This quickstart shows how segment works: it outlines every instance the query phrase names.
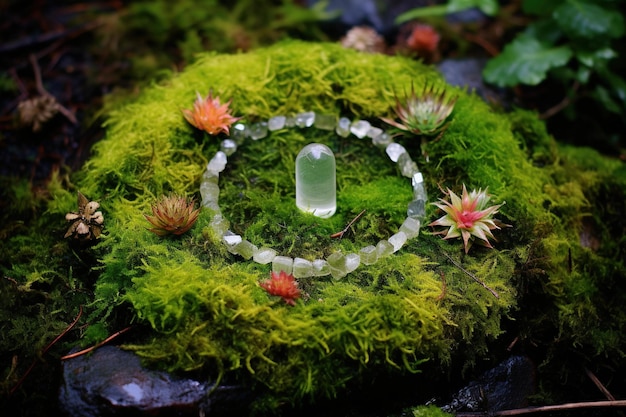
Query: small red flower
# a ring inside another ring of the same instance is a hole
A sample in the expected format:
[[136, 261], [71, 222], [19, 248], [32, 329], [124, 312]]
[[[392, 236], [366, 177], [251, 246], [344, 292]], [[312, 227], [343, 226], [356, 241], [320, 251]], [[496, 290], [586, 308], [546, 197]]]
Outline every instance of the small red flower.
[[440, 36], [434, 28], [428, 25], [416, 25], [411, 32], [406, 42], [408, 47], [412, 50], [421, 53], [432, 54], [436, 52], [440, 40]]
[[229, 112], [229, 106], [232, 100], [221, 105], [218, 95], [214, 99], [210, 91], [205, 100], [197, 91], [197, 98], [194, 104], [193, 110], [186, 109], [182, 110], [185, 119], [196, 128], [203, 130], [212, 135], [216, 135], [222, 132], [229, 134], [229, 128], [235, 122], [241, 119], [240, 117], [233, 117]]
[[293, 275], [287, 273], [281, 270], [280, 273], [271, 272], [271, 278], [258, 284], [271, 295], [279, 296], [288, 304], [294, 306], [295, 304], [295, 300], [301, 297], [300, 289], [298, 288], [298, 284]]

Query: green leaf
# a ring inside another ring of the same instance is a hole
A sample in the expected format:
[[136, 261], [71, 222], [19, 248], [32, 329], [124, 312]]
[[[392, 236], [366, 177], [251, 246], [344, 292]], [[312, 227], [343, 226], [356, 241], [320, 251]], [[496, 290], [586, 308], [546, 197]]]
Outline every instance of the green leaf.
[[619, 13], [582, 0], [567, 0], [554, 10], [553, 16], [559, 26], [567, 34], [573, 38], [595, 38], [601, 36], [606, 36], [612, 38], [617, 38], [623, 36], [624, 32], [624, 17]]
[[521, 35], [508, 44], [500, 55], [488, 62], [483, 72], [483, 76], [487, 82], [500, 86], [513, 86], [519, 84], [536, 85], [546, 79], [548, 70], [566, 65], [572, 56], [572, 51], [568, 46], [553, 47], [543, 44], [537, 40], [526, 35]]
[[616, 57], [618, 52], [608, 47], [599, 49], [595, 50], [579, 50], [575, 52], [576, 59], [584, 65], [591, 68], [595, 67], [599, 65], [604, 65], [608, 61]]
[[396, 18], [395, 23], [400, 24], [412, 20], [427, 17], [436, 17], [458, 12], [474, 8], [478, 8], [484, 13], [489, 16], [493, 16], [497, 14], [499, 7], [497, 0], [451, 0], [446, 4], [438, 5], [415, 8], [401, 14]]

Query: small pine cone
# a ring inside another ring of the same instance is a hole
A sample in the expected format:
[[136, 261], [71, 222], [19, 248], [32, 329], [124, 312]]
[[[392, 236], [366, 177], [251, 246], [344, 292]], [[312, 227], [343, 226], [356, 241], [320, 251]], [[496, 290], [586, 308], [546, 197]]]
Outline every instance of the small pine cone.
[[386, 45], [384, 39], [375, 30], [370, 27], [364, 26], [356, 26], [349, 30], [341, 40], [341, 44], [346, 48], [355, 49], [363, 52], [376, 53], [383, 53], [386, 49]]

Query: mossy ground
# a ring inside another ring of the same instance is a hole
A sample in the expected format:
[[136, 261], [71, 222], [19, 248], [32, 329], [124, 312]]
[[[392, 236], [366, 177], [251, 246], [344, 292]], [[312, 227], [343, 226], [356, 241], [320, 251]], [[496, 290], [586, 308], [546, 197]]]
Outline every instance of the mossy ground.
[[[148, 335], [126, 345], [150, 361], [173, 371], [194, 370], [208, 377], [232, 376], [279, 400], [334, 396], [348, 384], [382, 372], [406, 373], [445, 367], [455, 360], [468, 364], [490, 355], [488, 345], [503, 334], [502, 321], [519, 317], [522, 336], [532, 337], [534, 326], [578, 345], [590, 355], [622, 355], [624, 316], [598, 326], [597, 322], [623, 303], [624, 293], [614, 290], [624, 275], [624, 185], [626, 177], [623, 165], [575, 148], [558, 148], [532, 113], [521, 111], [506, 114], [491, 108], [474, 95], [461, 90], [449, 127], [441, 138], [422, 147], [418, 139], [398, 138], [418, 163], [426, 179], [431, 201], [444, 196], [439, 188], [487, 188], [496, 204], [505, 201], [499, 218], [513, 227], [496, 231], [496, 250], [473, 246], [466, 256], [460, 240], [443, 241], [427, 228], [398, 253], [372, 266], [363, 266], [340, 281], [327, 277], [300, 280], [306, 296], [293, 307], [269, 296], [257, 283], [269, 277], [269, 266], [258, 265], [228, 253], [210, 227], [211, 211], [204, 209], [191, 232], [178, 238], [160, 238], [150, 233], [144, 216], [159, 196], [171, 192], [196, 197], [207, 161], [219, 147], [219, 139], [196, 131], [184, 121], [180, 109], [191, 107], [197, 91], [232, 99], [233, 113], [249, 123], [276, 115], [310, 111], [366, 119], [382, 127], [379, 117], [391, 116], [396, 94], [431, 83], [444, 85], [436, 71], [406, 58], [362, 54], [333, 45], [286, 41], [245, 55], [206, 54], [182, 73], [146, 90], [136, 101], [113, 112], [107, 124], [107, 137], [94, 147], [94, 155], [70, 183], [57, 182], [45, 211], [36, 214], [37, 233], [33, 227], [12, 238], [2, 254], [12, 261], [3, 264], [4, 274], [15, 280], [15, 294], [47, 283], [46, 271], [76, 290], [94, 285], [85, 316], [91, 326], [82, 342], [88, 344], [130, 322], [149, 325]], [[241, 146], [220, 178], [220, 204], [233, 229], [257, 245], [274, 247], [284, 255], [314, 259], [339, 250], [346, 253], [391, 236], [403, 222], [412, 187], [383, 153], [365, 140], [343, 139], [322, 131], [289, 129]], [[334, 148], [338, 167], [338, 214], [325, 221], [298, 212], [294, 203], [294, 159], [300, 147], [316, 140]], [[96, 247], [78, 248], [61, 241], [64, 213], [76, 210], [76, 190], [101, 203], [106, 230]], [[342, 241], [328, 238], [364, 209], [366, 213]], [[26, 239], [33, 250], [29, 259], [14, 247]], [[73, 267], [81, 265], [82, 276], [96, 281], [77, 284]], [[438, 213], [430, 205], [427, 218], [434, 220]], [[82, 297], [67, 297], [76, 305], [87, 301]]]

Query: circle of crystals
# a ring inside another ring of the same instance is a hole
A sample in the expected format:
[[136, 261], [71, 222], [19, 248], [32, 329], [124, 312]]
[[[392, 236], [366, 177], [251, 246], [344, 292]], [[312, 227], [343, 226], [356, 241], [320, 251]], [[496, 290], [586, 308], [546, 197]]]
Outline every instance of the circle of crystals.
[[[249, 124], [237, 123], [231, 127], [231, 137], [222, 141], [219, 149], [207, 165], [200, 187], [202, 206], [215, 211], [209, 225], [221, 238], [229, 252], [260, 264], [272, 264], [272, 271], [277, 272], [283, 271], [297, 278], [331, 275], [335, 279], [340, 279], [358, 268], [361, 264], [370, 265], [398, 251], [409, 240], [418, 236], [422, 221], [425, 215], [427, 196], [422, 174], [403, 146], [393, 141], [391, 135], [363, 120], [352, 121], [347, 118], [311, 112], [305, 112], [290, 116], [275, 116], [266, 121]], [[339, 251], [333, 253], [325, 259], [316, 259], [312, 261], [298, 257], [280, 256], [274, 248], [259, 247], [230, 230], [230, 223], [223, 215], [218, 203], [220, 190], [218, 185], [220, 173], [225, 170], [227, 160], [247, 138], [254, 141], [265, 139], [272, 131], [293, 127], [304, 129], [314, 127], [322, 130], [335, 131], [338, 136], [346, 138], [351, 134], [362, 140], [367, 138], [375, 146], [384, 150], [391, 161], [397, 164], [402, 175], [410, 179], [414, 197], [408, 205], [407, 216], [397, 232], [386, 240], [381, 240], [375, 245], [366, 246], [355, 253], [344, 254]]]

